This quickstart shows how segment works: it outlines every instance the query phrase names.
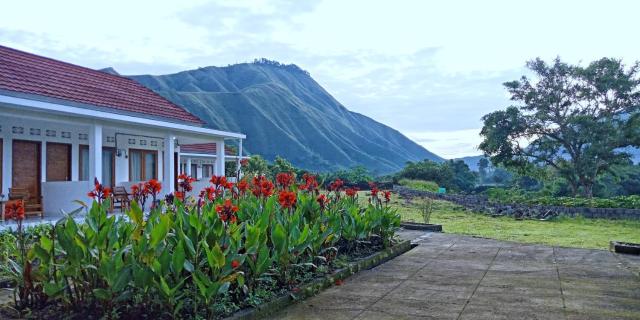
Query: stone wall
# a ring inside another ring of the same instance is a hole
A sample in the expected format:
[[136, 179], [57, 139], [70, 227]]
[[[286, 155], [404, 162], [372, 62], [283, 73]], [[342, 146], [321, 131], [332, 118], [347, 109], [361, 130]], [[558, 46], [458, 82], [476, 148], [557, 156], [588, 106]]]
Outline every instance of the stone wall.
[[514, 203], [510, 204], [491, 203], [486, 196], [474, 195], [441, 194], [424, 191], [415, 190], [405, 187], [396, 185], [393, 188], [395, 192], [405, 198], [424, 197], [449, 201], [474, 211], [483, 212], [494, 215], [506, 215], [513, 216], [517, 218], [529, 218], [546, 219], [552, 217], [561, 215], [573, 217], [578, 216], [582, 216], [586, 218], [621, 219], [625, 219], [640, 220], [640, 209], [612, 208], [563, 207], [558, 206], [531, 205]]

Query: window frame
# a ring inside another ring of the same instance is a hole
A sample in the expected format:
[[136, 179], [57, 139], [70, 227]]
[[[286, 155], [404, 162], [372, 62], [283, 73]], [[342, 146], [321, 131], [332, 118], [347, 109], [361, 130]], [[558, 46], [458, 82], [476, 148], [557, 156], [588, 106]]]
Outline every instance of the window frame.
[[137, 149], [129, 149], [129, 181], [134, 182], [132, 175], [132, 154], [138, 152], [140, 153], [141, 157], [141, 181], [147, 181], [153, 179], [153, 177], [147, 177], [146, 166], [146, 154], [153, 154], [155, 158], [155, 180], [159, 177], [159, 156], [157, 150]]

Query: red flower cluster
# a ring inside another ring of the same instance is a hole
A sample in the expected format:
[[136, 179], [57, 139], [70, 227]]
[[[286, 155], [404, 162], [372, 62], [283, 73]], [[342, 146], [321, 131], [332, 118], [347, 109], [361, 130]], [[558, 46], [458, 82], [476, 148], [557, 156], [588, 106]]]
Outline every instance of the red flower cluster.
[[227, 181], [227, 178], [224, 176], [212, 176], [209, 183], [213, 184], [216, 189], [220, 188], [223, 189], [229, 189], [233, 188], [233, 183]]
[[379, 190], [374, 182], [369, 182], [369, 185], [371, 189], [371, 197], [373, 198], [377, 198]]
[[323, 211], [329, 203], [330, 202], [329, 198], [325, 197], [327, 196], [323, 194], [320, 194], [316, 199], [316, 200], [320, 206]]
[[147, 192], [147, 193], [152, 195], [154, 198], [154, 200], [158, 193], [159, 194], [162, 189], [162, 185], [159, 181], [155, 179], [151, 179], [144, 184], [144, 188]]
[[293, 174], [289, 173], [281, 172], [276, 175], [276, 184], [282, 188], [282, 189], [286, 189], [290, 186], [291, 186], [294, 180]]
[[216, 211], [223, 222], [229, 221], [231, 223], [236, 223], [237, 221], [236, 212], [238, 211], [238, 207], [232, 204], [231, 200], [230, 199], [226, 199], [223, 205], [217, 205], [216, 207]]
[[292, 192], [283, 190], [279, 193], [278, 200], [280, 204], [283, 208], [291, 208], [295, 205], [297, 200], [295, 192]]
[[5, 218], [9, 220], [14, 219], [17, 221], [19, 221], [23, 220], [25, 215], [24, 204], [23, 200], [11, 200], [13, 201], [8, 201], [5, 206]]
[[249, 164], [249, 160], [245, 158], [244, 160], [243, 158], [240, 162], [241, 167], [245, 167]]
[[203, 189], [200, 194], [200, 198], [204, 198], [208, 200], [209, 201], [214, 201], [222, 192], [213, 187], [207, 187]]
[[140, 206], [144, 206], [144, 202], [145, 203], [149, 193], [149, 189], [145, 187], [145, 183], [138, 183], [140, 184], [135, 184], [131, 186], [131, 193], [133, 198]]
[[240, 266], [240, 262], [237, 260], [232, 260], [231, 265], [233, 269], [235, 269], [239, 267]]
[[240, 180], [236, 185], [237, 188], [240, 195], [244, 196], [249, 186], [248, 182], [247, 181], [243, 179], [244, 180]]
[[197, 180], [186, 174], [180, 174], [178, 177], [178, 182], [179, 186], [182, 190], [184, 193], [192, 191], [193, 188], [191, 184]]
[[351, 198], [355, 198], [357, 195], [358, 190], [359, 192], [359, 188], [355, 187], [351, 187], [353, 188], [349, 188], [345, 191], [347, 196]]
[[299, 185], [299, 190], [306, 190], [310, 192], [317, 192], [318, 190], [318, 184], [316, 176], [305, 173], [303, 176], [303, 180], [306, 182], [303, 184]]
[[344, 182], [340, 179], [339, 178], [329, 184], [329, 190], [338, 192], [341, 191], [342, 187], [344, 186]]
[[176, 191], [175, 193], [174, 191], [174, 197], [182, 201], [184, 201], [185, 197], [185, 193], [180, 191]]
[[262, 197], [267, 198], [273, 195], [274, 187], [273, 183], [263, 176], [258, 176], [253, 178], [251, 188], [253, 194], [257, 197]]
[[391, 192], [392, 191], [383, 191], [385, 202], [386, 203], [388, 204], [390, 202]]
[[99, 204], [101, 202], [109, 197], [111, 193], [111, 189], [108, 187], [103, 187], [103, 185], [99, 183], [99, 182], [96, 177], [94, 180], [94, 190], [90, 191], [87, 195], [92, 198], [97, 200]]

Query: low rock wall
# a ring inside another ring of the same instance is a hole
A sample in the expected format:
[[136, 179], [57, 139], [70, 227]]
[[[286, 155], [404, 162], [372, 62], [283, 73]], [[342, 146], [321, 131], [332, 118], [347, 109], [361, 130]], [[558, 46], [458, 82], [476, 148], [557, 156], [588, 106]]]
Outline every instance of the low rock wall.
[[423, 197], [449, 201], [471, 210], [496, 215], [504, 215], [513, 216], [517, 218], [530, 218], [545, 219], [550, 217], [563, 215], [573, 217], [578, 216], [582, 216], [586, 218], [619, 219], [625, 219], [640, 220], [640, 209], [570, 207], [535, 205], [519, 204], [515, 203], [511, 204], [492, 203], [484, 196], [470, 195], [441, 194], [425, 191], [420, 191], [401, 186], [393, 186], [393, 190], [404, 198]]

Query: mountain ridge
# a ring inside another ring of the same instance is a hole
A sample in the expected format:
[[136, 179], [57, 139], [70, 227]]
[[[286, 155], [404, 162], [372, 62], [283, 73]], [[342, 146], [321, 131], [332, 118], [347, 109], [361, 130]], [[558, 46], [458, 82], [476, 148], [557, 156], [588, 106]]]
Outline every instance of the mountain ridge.
[[398, 131], [361, 114], [349, 110], [332, 96], [305, 71], [295, 65], [285, 65], [264, 59], [253, 63], [245, 63], [219, 67], [212, 66], [165, 75], [136, 75], [128, 76], [201, 118], [210, 128], [247, 133], [245, 149], [254, 154], [259, 154], [272, 161], [277, 154], [288, 159], [296, 166], [312, 170], [327, 171], [349, 168], [361, 164], [376, 174], [385, 174], [400, 170], [406, 162], [427, 159], [438, 161], [444, 160], [408, 138]]

